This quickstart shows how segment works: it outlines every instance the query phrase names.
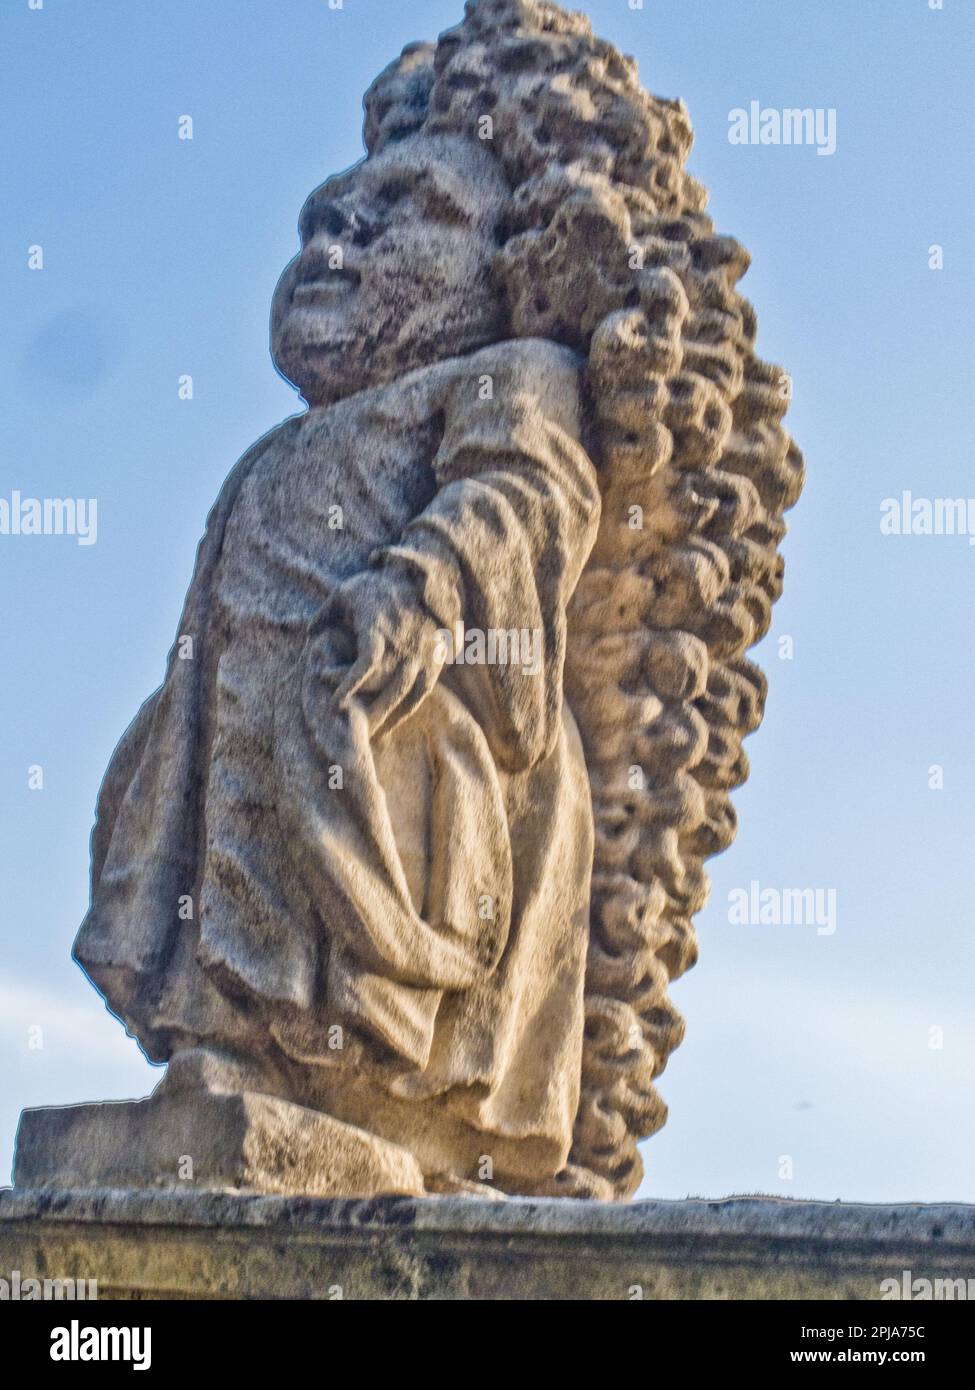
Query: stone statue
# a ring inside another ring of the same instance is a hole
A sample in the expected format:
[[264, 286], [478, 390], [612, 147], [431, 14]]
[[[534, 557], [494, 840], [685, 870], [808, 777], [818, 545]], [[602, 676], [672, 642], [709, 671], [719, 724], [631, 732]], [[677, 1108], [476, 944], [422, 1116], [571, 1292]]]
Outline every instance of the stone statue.
[[683, 1032], [666, 986], [696, 959], [692, 918], [707, 896], [702, 862], [733, 839], [730, 793], [748, 774], [741, 741], [761, 720], [765, 682], [742, 653], [766, 632], [781, 582], [782, 513], [798, 498], [803, 463], [782, 426], [789, 379], [754, 356], [755, 314], [734, 288], [749, 260], [738, 242], [714, 233], [702, 187], [683, 171], [692, 136], [684, 105], [644, 93], [632, 62], [592, 36], [588, 21], [543, 0], [469, 0], [465, 21], [432, 45], [411, 45], [365, 96], [367, 158], [314, 191], [301, 214], [301, 251], [281, 278], [272, 309], [273, 358], [310, 407], [263, 437], [233, 469], [212, 511], [163, 685], [144, 705], [116, 751], [101, 790], [92, 847], [92, 900], [74, 955], [150, 1059], [169, 1068], [148, 1101], [26, 1112], [19, 1137], [16, 1182], [37, 1185], [231, 1186], [308, 1193], [461, 1192], [629, 1197], [643, 1173], [636, 1142], [661, 1126], [666, 1112], [652, 1084]]

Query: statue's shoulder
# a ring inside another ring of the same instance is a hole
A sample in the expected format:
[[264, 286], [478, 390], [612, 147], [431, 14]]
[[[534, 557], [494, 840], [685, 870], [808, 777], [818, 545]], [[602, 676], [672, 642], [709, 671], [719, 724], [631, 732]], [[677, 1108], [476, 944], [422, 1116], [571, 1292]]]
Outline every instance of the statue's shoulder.
[[311, 412], [303, 411], [288, 418], [274, 426], [248, 447], [234, 466], [224, 483], [224, 491], [237, 480], [242, 480], [258, 460], [270, 451], [291, 447], [309, 418]]
[[[466, 355], [443, 359], [310, 412], [287, 424], [306, 425], [309, 439], [355, 433], [357, 437], [374, 428], [411, 433], [439, 418], [448, 430], [463, 428], [465, 420], [500, 427], [508, 415], [513, 425], [530, 413], [544, 415], [578, 437], [583, 356], [551, 340], [526, 338], [500, 341]], [[253, 447], [258, 451], [275, 443], [275, 430]], [[242, 466], [254, 451], [249, 451], [238, 467]]]
[[229, 511], [243, 484], [257, 462], [270, 451], [290, 448], [308, 417], [308, 412], [303, 412], [290, 417], [274, 426], [247, 448], [228, 474], [222, 485], [207, 519], [207, 528], [211, 529], [214, 523]]
[[521, 383], [523, 389], [578, 391], [581, 373], [585, 363], [584, 357], [567, 346], [543, 338], [517, 338], [496, 343], [447, 364], [453, 376], [467, 376], [493, 372], [501, 376], [503, 380]]
[[513, 416], [521, 416], [527, 411], [538, 412], [560, 424], [575, 436], [579, 433], [584, 356], [548, 339], [525, 339], [505, 340], [443, 365], [446, 402], [461, 410], [474, 398], [481, 403], [490, 401], [501, 411], [510, 410]]

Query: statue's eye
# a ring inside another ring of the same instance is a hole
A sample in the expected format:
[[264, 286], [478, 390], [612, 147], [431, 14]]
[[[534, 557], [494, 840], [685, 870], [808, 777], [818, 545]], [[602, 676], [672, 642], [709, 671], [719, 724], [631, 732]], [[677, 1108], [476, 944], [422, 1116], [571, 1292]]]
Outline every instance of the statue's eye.
[[433, 180], [426, 180], [421, 186], [423, 212], [428, 218], [438, 221], [447, 227], [466, 226], [470, 224], [471, 219], [468, 213], [448, 190]]
[[401, 177], [387, 179], [381, 183], [376, 192], [376, 200], [385, 208], [392, 207], [409, 194], [412, 186], [411, 182]]

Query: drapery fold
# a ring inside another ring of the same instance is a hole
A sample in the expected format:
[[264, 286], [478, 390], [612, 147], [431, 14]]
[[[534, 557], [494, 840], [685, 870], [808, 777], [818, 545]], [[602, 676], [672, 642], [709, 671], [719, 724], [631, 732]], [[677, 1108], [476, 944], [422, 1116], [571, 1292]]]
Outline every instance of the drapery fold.
[[[445, 632], [463, 627], [512, 639], [493, 645], [504, 661], [445, 666], [439, 683], [420, 710], [372, 749], [362, 708], [340, 709], [329, 697], [332, 657], [327, 632], [310, 636], [297, 679], [281, 692], [276, 711], [275, 759], [280, 778], [279, 813], [293, 857], [314, 901], [328, 901], [333, 944], [328, 969], [328, 994], [335, 1014], [379, 1037], [403, 1062], [421, 1069], [428, 1064], [442, 991], [470, 990], [495, 971], [510, 934], [515, 876], [527, 896], [535, 869], [530, 844], [512, 842], [508, 810], [509, 781], [550, 759], [565, 759], [562, 683], [567, 603], [589, 550], [599, 510], [593, 467], [579, 444], [574, 374], [564, 360], [542, 366], [522, 361], [491, 377], [491, 397], [480, 399], [463, 377], [445, 401], [446, 431], [432, 466], [439, 489], [427, 508], [406, 526], [400, 543], [373, 552], [372, 564], [404, 571], [417, 579], [424, 603]], [[411, 895], [400, 845], [414, 845], [414, 887]], [[464, 1079], [463, 1038], [455, 1040], [456, 1079]], [[526, 669], [521, 633], [541, 659]], [[559, 816], [563, 791], [537, 813]], [[328, 770], [342, 769], [342, 787], [329, 786]], [[409, 793], [421, 781], [428, 789], [426, 798]], [[422, 821], [421, 850], [415, 853], [418, 818]]]
[[[594, 469], [583, 448], [578, 357], [551, 344], [519, 340], [448, 362], [286, 423], [244, 456], [224, 486], [208, 522], [179, 630], [195, 642], [190, 661], [174, 646], [163, 687], [145, 705], [116, 751], [101, 792], [92, 848], [92, 904], [74, 954], [154, 1061], [183, 1046], [278, 1046], [295, 1067], [341, 1066], [327, 1042], [336, 1022], [376, 1049], [356, 1061], [387, 1094], [414, 1104], [437, 1096], [471, 1129], [504, 1137], [511, 1171], [521, 1139], [555, 1171], [567, 1152], [578, 1098], [593, 817], [583, 753], [562, 689], [567, 604], [594, 539], [600, 503]], [[342, 581], [369, 565], [408, 577], [437, 626], [489, 638], [474, 660], [446, 664], [427, 700], [392, 732], [370, 741], [364, 709], [330, 701], [320, 618]], [[344, 505], [347, 530], [332, 538], [320, 528], [333, 499]], [[187, 921], [179, 905], [189, 899], [199, 913]]]

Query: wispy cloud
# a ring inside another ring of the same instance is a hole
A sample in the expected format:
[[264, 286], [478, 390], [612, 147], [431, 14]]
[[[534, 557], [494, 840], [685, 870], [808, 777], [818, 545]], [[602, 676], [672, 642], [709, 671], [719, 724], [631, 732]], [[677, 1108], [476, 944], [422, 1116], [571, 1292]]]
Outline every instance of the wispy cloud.
[[[126, 1035], [122, 1026], [107, 1013], [99, 997], [88, 988], [90, 1000], [75, 999], [72, 992], [62, 992], [0, 976], [0, 1052], [11, 1062], [19, 1052], [41, 1051], [74, 1058], [79, 1066], [98, 1064], [124, 1064], [139, 1059], [134, 1045]], [[31, 1030], [41, 1029], [40, 1035]]]

